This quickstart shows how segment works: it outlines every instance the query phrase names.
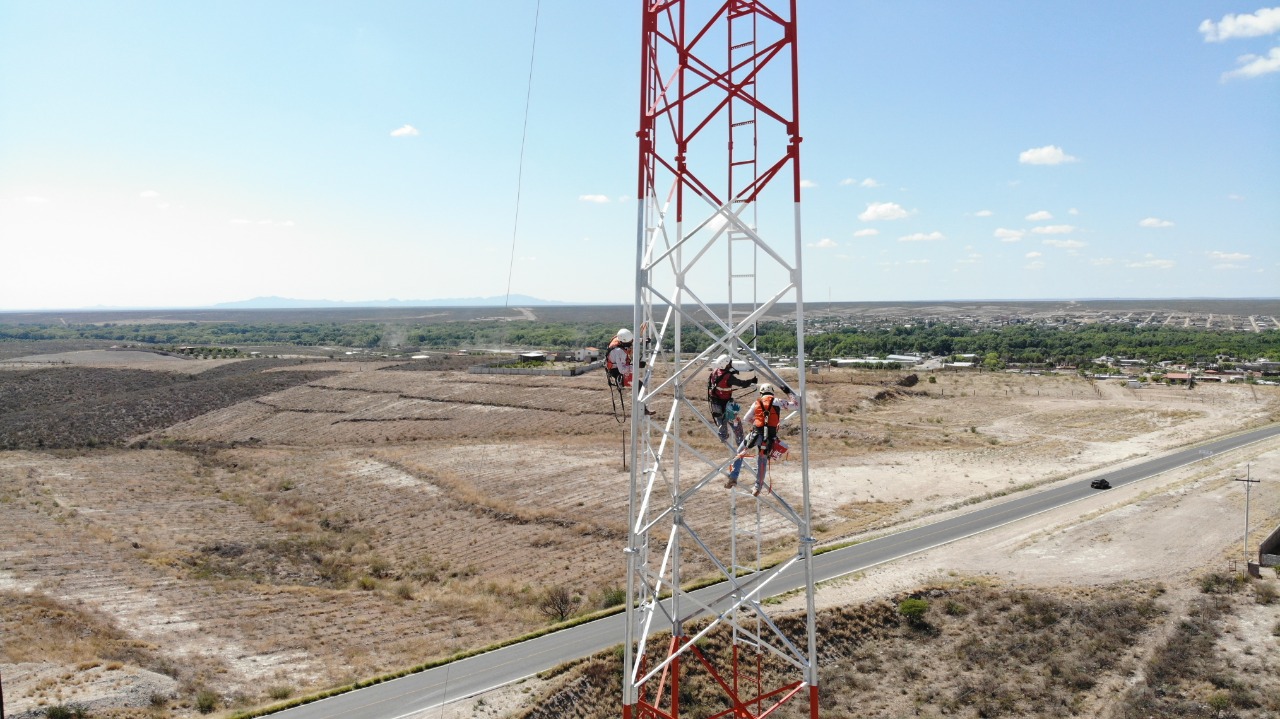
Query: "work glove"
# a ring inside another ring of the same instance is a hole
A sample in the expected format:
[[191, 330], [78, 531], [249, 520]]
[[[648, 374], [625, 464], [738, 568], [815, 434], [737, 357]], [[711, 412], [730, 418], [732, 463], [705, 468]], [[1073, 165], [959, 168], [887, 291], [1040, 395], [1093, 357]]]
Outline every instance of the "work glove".
[[760, 378], [756, 377], [752, 377], [749, 381], [749, 385], [754, 385], [758, 384]]

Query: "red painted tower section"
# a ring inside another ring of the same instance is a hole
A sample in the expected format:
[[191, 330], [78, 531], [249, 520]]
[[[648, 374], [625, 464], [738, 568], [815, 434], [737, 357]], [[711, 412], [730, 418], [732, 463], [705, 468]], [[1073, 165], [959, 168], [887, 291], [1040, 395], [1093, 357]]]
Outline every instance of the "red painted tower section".
[[[679, 719], [682, 715], [760, 719], [787, 702], [807, 702], [811, 719], [819, 717], [804, 361], [800, 150], [796, 0], [643, 0], [641, 59], [635, 316], [636, 351], [643, 378], [632, 387], [627, 629], [623, 661], [623, 718], [628, 719]], [[752, 456], [751, 481], [725, 482], [746, 453], [719, 434], [707, 408], [706, 378], [713, 359], [722, 355], [794, 397], [798, 407], [789, 417], [786, 441], [800, 468], [779, 468]], [[755, 350], [756, 323], [781, 316], [795, 328], [797, 353], [790, 368], [777, 367]], [[787, 581], [805, 591], [807, 615], [776, 619], [762, 600]], [[786, 541], [795, 541], [795, 553], [768, 567], [761, 566], [766, 545], [775, 557]], [[721, 582], [708, 590], [689, 591], [690, 581], [712, 576]]]

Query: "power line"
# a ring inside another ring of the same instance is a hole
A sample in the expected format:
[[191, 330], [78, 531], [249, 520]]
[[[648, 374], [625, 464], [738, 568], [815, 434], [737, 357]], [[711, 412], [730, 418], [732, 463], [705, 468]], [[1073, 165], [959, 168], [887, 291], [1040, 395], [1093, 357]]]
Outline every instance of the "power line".
[[540, 11], [540, 0], [536, 1], [533, 34], [531, 46], [522, 132], [518, 166], [516, 196], [508, 279], [504, 304], [504, 308], [509, 307], [509, 302], [513, 273], [522, 184], [523, 162], [527, 135], [527, 131], [536, 45], [538, 22]]

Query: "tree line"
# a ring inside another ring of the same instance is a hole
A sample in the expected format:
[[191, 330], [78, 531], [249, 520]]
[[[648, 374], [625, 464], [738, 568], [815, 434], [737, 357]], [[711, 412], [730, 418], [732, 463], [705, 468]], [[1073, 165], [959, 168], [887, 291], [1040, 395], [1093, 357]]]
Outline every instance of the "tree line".
[[[961, 325], [937, 324], [875, 329], [844, 328], [805, 336], [806, 356], [818, 360], [840, 357], [885, 356], [892, 353], [943, 356], [973, 353], [985, 358], [994, 353], [1002, 363], [1054, 363], [1083, 364], [1103, 355], [1158, 361], [1186, 362], [1211, 360], [1221, 355], [1245, 360], [1268, 359], [1280, 362], [1280, 330], [1246, 332], [1177, 327], [1141, 327], [1119, 324], [1054, 327], [1021, 324], [981, 330]], [[255, 346], [272, 345], [325, 346], [356, 348], [391, 348], [389, 337], [400, 337], [400, 346], [439, 349], [518, 347], [561, 350], [606, 346], [618, 327], [601, 323], [494, 321], [425, 324], [349, 323], [189, 323], [127, 325], [0, 324], [0, 341], [65, 340], [102, 340], [153, 345]], [[758, 350], [776, 355], [796, 354], [795, 329], [786, 323], [762, 323], [755, 341]], [[706, 346], [706, 338], [687, 330], [682, 337], [683, 351], [696, 354]]]

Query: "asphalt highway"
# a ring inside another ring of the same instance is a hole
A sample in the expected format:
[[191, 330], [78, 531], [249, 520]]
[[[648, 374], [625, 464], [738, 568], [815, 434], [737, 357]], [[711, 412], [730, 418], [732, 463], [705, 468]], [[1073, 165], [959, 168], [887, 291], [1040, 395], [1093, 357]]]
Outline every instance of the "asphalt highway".
[[[618, 614], [472, 657], [437, 668], [290, 709], [273, 715], [282, 719], [404, 719], [429, 716], [423, 713], [443, 704], [496, 688], [561, 664], [621, 644], [625, 635], [625, 614]], [[946, 544], [1083, 499], [1104, 490], [1094, 490], [1083, 480], [1024, 495], [985, 508], [816, 556], [814, 560], [815, 581], [824, 581]], [[1113, 487], [1120, 487], [1248, 444], [1280, 435], [1280, 423], [1218, 439], [1109, 472], [1104, 474]], [[798, 563], [769, 583], [767, 594], [771, 596], [804, 587], [803, 568]], [[724, 585], [714, 585], [694, 593], [708, 604], [726, 591]]]

